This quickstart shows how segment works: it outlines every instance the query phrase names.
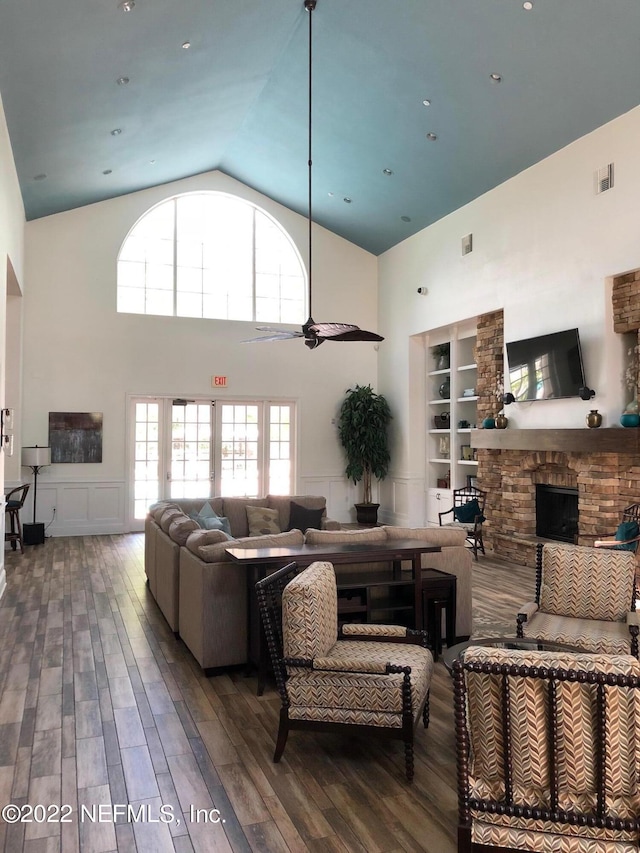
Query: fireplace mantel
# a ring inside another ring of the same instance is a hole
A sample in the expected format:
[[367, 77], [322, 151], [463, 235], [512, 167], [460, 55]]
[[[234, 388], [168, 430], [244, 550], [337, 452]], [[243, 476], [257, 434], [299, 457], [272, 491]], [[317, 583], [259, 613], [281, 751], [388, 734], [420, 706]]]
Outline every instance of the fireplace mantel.
[[627, 453], [636, 454], [640, 453], [640, 428], [619, 428], [546, 429], [480, 429], [471, 431], [471, 446], [475, 448], [506, 450], [562, 451], [577, 453]]

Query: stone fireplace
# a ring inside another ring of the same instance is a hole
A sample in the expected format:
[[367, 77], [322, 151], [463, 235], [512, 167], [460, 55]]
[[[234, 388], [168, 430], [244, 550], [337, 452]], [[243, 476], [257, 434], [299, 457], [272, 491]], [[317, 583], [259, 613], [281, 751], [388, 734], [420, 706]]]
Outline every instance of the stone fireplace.
[[547, 539], [537, 534], [536, 489], [541, 485], [577, 494], [577, 530], [569, 539], [583, 545], [591, 545], [595, 539], [613, 535], [618, 526], [623, 508], [640, 499], [640, 456], [638, 452], [638, 430], [611, 429], [593, 430], [477, 430], [472, 437], [472, 445], [478, 447], [479, 473], [482, 488], [488, 492], [486, 513], [485, 540], [495, 553], [516, 563], [534, 566], [536, 544]]

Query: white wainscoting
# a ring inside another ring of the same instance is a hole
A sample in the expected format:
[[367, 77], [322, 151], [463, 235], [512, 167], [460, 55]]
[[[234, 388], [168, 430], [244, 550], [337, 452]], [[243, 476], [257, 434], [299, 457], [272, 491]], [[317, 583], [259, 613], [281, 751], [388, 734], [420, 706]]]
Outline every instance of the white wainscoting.
[[381, 506], [378, 515], [379, 523], [405, 527], [422, 527], [426, 525], [426, 509], [425, 478], [405, 475], [398, 475], [390, 474], [380, 485], [380, 495], [379, 499]]
[[[100, 481], [96, 480], [66, 481], [49, 479], [44, 474], [38, 477], [37, 500], [37, 521], [44, 522], [47, 536], [69, 536], [116, 533], [125, 532], [125, 481]], [[33, 521], [33, 483], [21, 514], [22, 523]], [[14, 486], [4, 484], [7, 489]]]

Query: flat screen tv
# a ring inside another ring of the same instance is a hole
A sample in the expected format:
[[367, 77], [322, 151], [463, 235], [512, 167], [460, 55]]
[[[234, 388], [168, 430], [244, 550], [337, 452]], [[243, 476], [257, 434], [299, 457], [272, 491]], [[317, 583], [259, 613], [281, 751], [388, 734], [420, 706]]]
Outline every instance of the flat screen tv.
[[579, 390], [585, 386], [584, 374], [578, 329], [574, 328], [527, 339], [507, 343], [506, 348], [511, 392], [517, 402], [566, 398], [579, 396]]

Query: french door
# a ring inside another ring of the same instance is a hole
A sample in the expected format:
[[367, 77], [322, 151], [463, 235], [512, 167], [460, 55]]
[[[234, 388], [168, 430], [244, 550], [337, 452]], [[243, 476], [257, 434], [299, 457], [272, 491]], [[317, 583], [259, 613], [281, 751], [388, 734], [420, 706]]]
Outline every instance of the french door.
[[129, 530], [141, 530], [149, 506], [160, 499], [205, 498], [215, 496], [259, 496], [267, 493], [292, 494], [295, 474], [294, 465], [295, 406], [291, 401], [229, 401], [172, 399], [159, 397], [130, 398], [129, 487]]

